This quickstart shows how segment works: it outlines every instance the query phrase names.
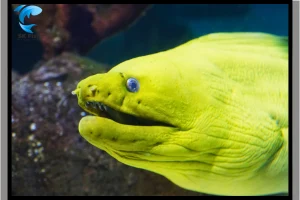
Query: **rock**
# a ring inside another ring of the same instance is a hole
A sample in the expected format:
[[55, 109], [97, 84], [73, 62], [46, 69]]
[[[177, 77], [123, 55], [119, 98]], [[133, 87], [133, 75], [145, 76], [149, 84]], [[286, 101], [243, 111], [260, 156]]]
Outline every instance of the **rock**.
[[[63, 52], [74, 52], [82, 55], [92, 48], [96, 44], [105, 38], [110, 36], [126, 28], [142, 15], [144, 14], [149, 5], [150, 4], [34, 4], [42, 8], [42, 13], [37, 16], [26, 18], [24, 22], [36, 24], [33, 28], [38, 34], [41, 42], [44, 48], [44, 58], [48, 59]], [[18, 4], [13, 4], [13, 9], [20, 5]]]

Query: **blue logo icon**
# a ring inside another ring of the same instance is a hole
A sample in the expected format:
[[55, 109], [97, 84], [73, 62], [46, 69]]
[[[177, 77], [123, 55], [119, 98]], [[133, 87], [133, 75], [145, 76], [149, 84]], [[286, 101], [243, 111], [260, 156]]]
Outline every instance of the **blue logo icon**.
[[26, 5], [20, 5], [13, 11], [19, 12], [19, 24], [22, 29], [26, 32], [29, 33], [33, 33], [31, 29], [34, 26], [36, 26], [36, 24], [32, 24], [26, 25], [24, 23], [24, 18], [27, 16], [29, 19], [31, 14], [32, 15], [35, 16], [40, 14], [42, 11], [42, 9], [40, 7], [31, 5], [26, 7]]

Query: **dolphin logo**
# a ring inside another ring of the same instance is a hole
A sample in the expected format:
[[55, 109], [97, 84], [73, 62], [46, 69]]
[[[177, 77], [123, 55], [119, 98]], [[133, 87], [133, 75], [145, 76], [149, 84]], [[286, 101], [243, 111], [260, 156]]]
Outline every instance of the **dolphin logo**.
[[31, 5], [26, 7], [26, 5], [20, 5], [13, 11], [18, 12], [19, 12], [19, 24], [22, 29], [26, 32], [29, 33], [33, 33], [31, 29], [34, 26], [36, 26], [36, 24], [32, 24], [26, 25], [24, 23], [24, 18], [27, 16], [29, 19], [31, 14], [32, 15], [35, 16], [40, 14], [42, 11], [42, 9], [40, 7]]

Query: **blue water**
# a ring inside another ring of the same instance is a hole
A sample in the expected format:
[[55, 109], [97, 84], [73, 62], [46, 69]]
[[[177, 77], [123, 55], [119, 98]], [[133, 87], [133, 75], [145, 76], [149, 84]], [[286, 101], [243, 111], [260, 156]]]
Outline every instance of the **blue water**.
[[225, 4], [221, 5], [217, 4], [181, 5], [172, 4], [170, 5], [155, 5], [136, 23], [130, 28], [100, 43], [89, 52], [88, 56], [95, 60], [103, 62], [108, 64], [115, 65], [125, 60], [138, 56], [145, 55], [168, 49], [189, 40], [209, 33], [218, 32], [233, 32], [238, 31], [247, 32], [263, 32], [286, 36], [288, 35], [288, 4], [252, 4], [248, 5], [236, 4]]

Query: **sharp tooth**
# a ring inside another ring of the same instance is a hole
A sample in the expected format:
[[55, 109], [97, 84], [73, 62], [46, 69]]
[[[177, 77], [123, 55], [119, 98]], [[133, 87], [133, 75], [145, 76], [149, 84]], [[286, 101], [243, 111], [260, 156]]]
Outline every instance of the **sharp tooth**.
[[104, 111], [104, 107], [102, 103], [101, 106], [101, 110]]
[[102, 111], [103, 111], [101, 105], [101, 103], [97, 103], [98, 108]]
[[103, 105], [105, 106], [103, 106], [105, 111], [107, 111], [107, 106]]
[[91, 106], [90, 105], [90, 102], [86, 102], [85, 105], [87, 107]]

